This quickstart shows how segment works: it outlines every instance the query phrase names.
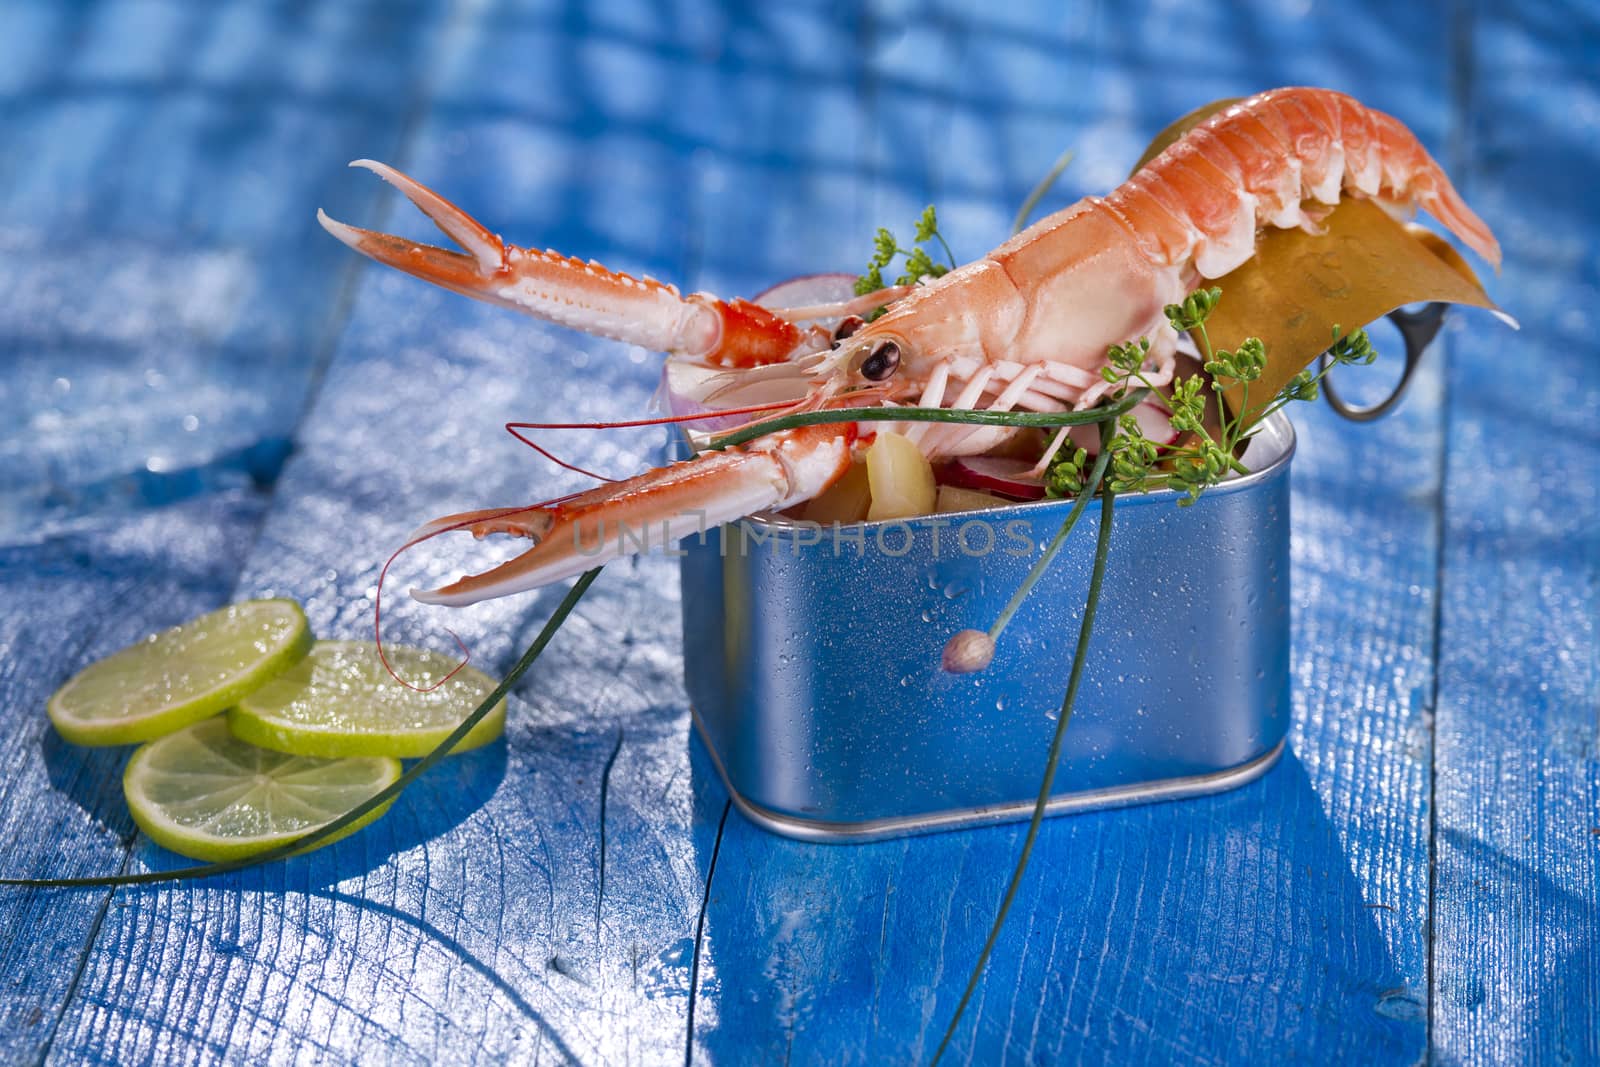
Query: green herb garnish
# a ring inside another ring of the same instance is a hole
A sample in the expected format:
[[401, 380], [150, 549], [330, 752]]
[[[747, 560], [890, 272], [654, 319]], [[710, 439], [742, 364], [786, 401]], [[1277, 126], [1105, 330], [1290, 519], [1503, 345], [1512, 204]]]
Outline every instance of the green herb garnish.
[[[914, 284], [926, 277], [939, 278], [958, 264], [953, 253], [940, 231], [934, 206], [928, 204], [915, 224], [915, 242], [910, 249], [901, 247], [892, 232], [885, 228], [878, 228], [874, 238], [874, 254], [865, 272], [858, 278], [854, 288], [857, 295], [864, 295], [888, 287], [883, 272], [899, 257], [904, 257], [903, 270], [893, 281], [892, 285], [905, 286]], [[937, 241], [948, 260], [948, 265], [935, 261], [923, 245], [931, 241]], [[879, 308], [871, 318], [883, 312]]]
[[1051, 168], [1029, 194], [1020, 207], [1012, 223], [1011, 232], [1013, 236], [1022, 231], [1028, 224], [1039, 204], [1053, 187], [1073, 160], [1075, 153], [1070, 147], [1061, 154]]
[[[1123, 493], [1172, 488], [1186, 495], [1178, 503], [1185, 507], [1230, 474], [1249, 473], [1237, 457], [1259, 423], [1292, 401], [1316, 399], [1322, 378], [1336, 365], [1369, 365], [1377, 356], [1364, 329], [1345, 334], [1335, 325], [1327, 358], [1317, 370], [1307, 368], [1264, 404], [1249, 404], [1250, 385], [1259, 379], [1268, 359], [1262, 340], [1249, 336], [1233, 351], [1213, 349], [1204, 325], [1221, 298], [1221, 289], [1214, 287], [1193, 292], [1180, 304], [1167, 305], [1164, 313], [1174, 329], [1194, 336], [1209, 382], [1201, 375], [1173, 379], [1168, 400], [1171, 426], [1183, 436], [1181, 445], [1159, 445], [1145, 437], [1132, 413], [1119, 416], [1119, 433], [1114, 442], [1109, 483], [1113, 491]], [[1125, 389], [1135, 384], [1154, 389], [1143, 371], [1150, 341], [1142, 339], [1108, 347], [1104, 379]], [[1051, 496], [1070, 496], [1082, 491], [1085, 454], [1080, 450], [1065, 450], [1049, 466], [1044, 483]], [[1208, 391], [1216, 397], [1219, 413], [1219, 437], [1213, 437], [1204, 420]], [[1237, 389], [1240, 400], [1237, 412], [1231, 412], [1222, 395]]]

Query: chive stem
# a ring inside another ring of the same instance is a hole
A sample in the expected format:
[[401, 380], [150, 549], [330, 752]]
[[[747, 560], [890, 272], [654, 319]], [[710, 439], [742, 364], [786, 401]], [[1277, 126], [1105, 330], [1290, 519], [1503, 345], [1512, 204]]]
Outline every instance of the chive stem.
[[1033, 189], [1020, 207], [1012, 223], [1011, 234], [1015, 235], [1023, 230], [1042, 199], [1056, 183], [1073, 160], [1075, 153], [1073, 149], [1069, 148], [1061, 154], [1048, 172]]
[[1101, 450], [1073, 507], [1050, 543], [1028, 573], [988, 631], [991, 641], [996, 641], [1037, 582], [1052, 563], [1100, 485], [1111, 456], [1110, 441], [1114, 431], [1115, 422], [1102, 423]]
[[1103, 485], [1101, 519], [1092, 572], [1068, 685], [1050, 747], [1043, 778], [1020, 854], [990, 933], [948, 1026], [932, 1059], [932, 1064], [936, 1067], [951, 1040], [967, 1006], [979, 983], [1006, 919], [1028, 864], [1049, 799], [1067, 727], [1071, 717], [1086, 658], [1109, 553], [1115, 494], [1108, 485]]
[[1109, 406], [1069, 412], [1027, 412], [909, 407], [882, 408], [878, 407], [838, 408], [799, 412], [767, 419], [720, 436], [706, 446], [706, 450], [721, 450], [743, 444], [760, 437], [798, 427], [853, 422], [926, 422], [1017, 427], [1055, 428], [1099, 424], [1112, 421], [1136, 407], [1149, 394], [1146, 388], [1128, 393]]

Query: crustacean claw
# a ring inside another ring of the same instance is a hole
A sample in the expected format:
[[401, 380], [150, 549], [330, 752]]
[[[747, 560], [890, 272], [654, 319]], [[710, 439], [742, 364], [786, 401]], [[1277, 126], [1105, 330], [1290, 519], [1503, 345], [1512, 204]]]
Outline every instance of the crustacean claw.
[[447, 235], [467, 251], [468, 255], [339, 222], [319, 209], [317, 219], [329, 233], [347, 246], [379, 262], [466, 295], [484, 298], [484, 282], [508, 267], [505, 244], [498, 237], [452, 203], [402, 173], [382, 163], [365, 159], [351, 162], [350, 167], [370, 170], [395, 186]]
[[448, 200], [388, 165], [373, 160], [362, 159], [351, 162], [350, 167], [369, 170], [397, 188], [448, 236], [475, 258], [481, 275], [490, 275], [507, 267], [506, 247], [498, 236], [490, 232], [476, 220]]
[[408, 544], [452, 530], [466, 530], [479, 538], [498, 533], [531, 539], [536, 543], [524, 553], [480, 574], [467, 576], [436, 590], [411, 590], [412, 598], [431, 605], [462, 606], [535, 588], [584, 572], [621, 556], [674, 544], [679, 540], [754, 513], [781, 508], [816, 495], [841, 477], [850, 466], [854, 424], [813, 426], [775, 434], [743, 450], [711, 452], [545, 505], [521, 508], [487, 509], [445, 516], [425, 524], [408, 538]]
[[449, 201], [394, 168], [369, 160], [355, 160], [351, 166], [370, 170], [392, 184], [465, 251], [457, 252], [346, 224], [318, 210], [319, 223], [342, 243], [374, 260], [463, 295], [512, 308], [575, 330], [718, 364], [749, 366], [783, 361], [796, 353], [821, 346], [819, 338], [775, 311], [741, 299], [723, 301], [705, 293], [682, 296], [677, 288], [648, 277], [638, 278], [552, 251], [539, 251], [508, 244]]

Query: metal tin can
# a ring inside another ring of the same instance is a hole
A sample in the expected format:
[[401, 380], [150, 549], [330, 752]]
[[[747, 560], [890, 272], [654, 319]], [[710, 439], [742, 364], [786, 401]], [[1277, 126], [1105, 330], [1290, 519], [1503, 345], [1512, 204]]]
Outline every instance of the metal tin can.
[[[686, 681], [695, 727], [737, 806], [756, 823], [784, 835], [816, 841], [852, 841], [1028, 817], [1034, 806], [1076, 643], [1100, 517], [1097, 501], [1008, 627], [987, 670], [959, 677], [941, 670], [941, 652], [950, 635], [964, 628], [987, 629], [1070, 510], [1071, 501], [1048, 501], [963, 513], [822, 528], [773, 517], [746, 519], [685, 543], [682, 567]], [[1059, 813], [1210, 793], [1237, 786], [1263, 773], [1282, 751], [1289, 713], [1289, 466], [1294, 448], [1293, 429], [1280, 414], [1263, 426], [1243, 458], [1253, 473], [1214, 486], [1194, 505], [1181, 508], [1171, 490], [1119, 497], [1105, 583], [1085, 672], [1048, 811]]]

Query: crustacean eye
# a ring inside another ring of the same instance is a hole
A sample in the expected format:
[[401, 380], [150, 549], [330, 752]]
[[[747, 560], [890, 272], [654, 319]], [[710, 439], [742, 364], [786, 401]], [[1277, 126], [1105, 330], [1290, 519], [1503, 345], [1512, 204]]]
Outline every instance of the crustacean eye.
[[867, 379], [873, 381], [883, 381], [892, 375], [898, 367], [901, 355], [899, 345], [892, 341], [883, 341], [876, 346], [859, 367], [860, 373]]
[[865, 323], [865, 319], [857, 315], [850, 315], [841, 320], [833, 331], [833, 340], [835, 347], [840, 342], [856, 333]]

